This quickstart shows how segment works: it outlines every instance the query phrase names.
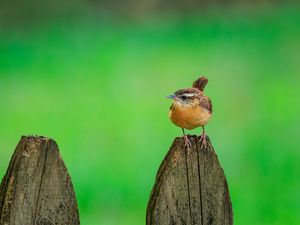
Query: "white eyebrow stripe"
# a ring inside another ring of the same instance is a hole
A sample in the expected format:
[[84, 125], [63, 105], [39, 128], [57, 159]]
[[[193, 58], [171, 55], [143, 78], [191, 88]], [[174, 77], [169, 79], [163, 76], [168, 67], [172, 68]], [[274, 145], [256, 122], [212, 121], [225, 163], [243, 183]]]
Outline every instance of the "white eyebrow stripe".
[[194, 93], [186, 93], [182, 94], [182, 96], [191, 97], [197, 95]]

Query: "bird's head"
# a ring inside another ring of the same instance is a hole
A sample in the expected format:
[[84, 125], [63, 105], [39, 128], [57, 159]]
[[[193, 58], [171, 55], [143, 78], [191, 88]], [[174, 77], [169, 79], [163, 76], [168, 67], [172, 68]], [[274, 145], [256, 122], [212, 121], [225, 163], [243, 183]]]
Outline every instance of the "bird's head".
[[181, 89], [175, 92], [175, 93], [168, 96], [166, 97], [172, 99], [173, 99], [176, 104], [182, 104], [180, 105], [186, 104], [190, 105], [193, 104], [201, 92], [198, 89], [194, 88], [188, 88], [186, 89]]

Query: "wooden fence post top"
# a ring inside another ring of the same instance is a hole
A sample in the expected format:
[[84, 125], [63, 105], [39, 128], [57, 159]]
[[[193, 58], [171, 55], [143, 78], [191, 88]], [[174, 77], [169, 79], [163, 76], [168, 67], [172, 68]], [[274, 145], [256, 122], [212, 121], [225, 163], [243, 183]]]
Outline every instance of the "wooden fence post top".
[[191, 149], [187, 150], [184, 144], [183, 138], [175, 138], [175, 139], [169, 151], [162, 162], [156, 176], [156, 180], [152, 190], [148, 204], [146, 220], [147, 225], [233, 225], [232, 207], [227, 182], [223, 170], [220, 165], [216, 154], [208, 137], [206, 137], [207, 145], [201, 149], [200, 137], [188, 135], [192, 145]]
[[71, 180], [66, 167], [60, 155], [56, 142], [52, 139], [41, 136], [22, 136], [11, 159], [9, 166], [5, 175], [2, 180], [0, 188], [0, 224], [19, 225], [30, 225], [34, 224], [41, 225], [64, 225], [76, 225], [80, 223], [77, 203]]

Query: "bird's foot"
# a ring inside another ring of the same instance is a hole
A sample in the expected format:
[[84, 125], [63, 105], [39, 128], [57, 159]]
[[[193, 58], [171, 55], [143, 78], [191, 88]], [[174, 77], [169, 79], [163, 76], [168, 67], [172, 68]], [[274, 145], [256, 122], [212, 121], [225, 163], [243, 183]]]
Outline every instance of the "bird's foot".
[[200, 136], [200, 140], [199, 140], [201, 144], [200, 147], [201, 148], [206, 147], [207, 143], [206, 138], [206, 134], [203, 132]]
[[185, 135], [183, 136], [184, 140], [184, 144], [186, 148], [187, 147], [188, 150], [192, 147], [191, 142], [189, 140], [187, 135]]

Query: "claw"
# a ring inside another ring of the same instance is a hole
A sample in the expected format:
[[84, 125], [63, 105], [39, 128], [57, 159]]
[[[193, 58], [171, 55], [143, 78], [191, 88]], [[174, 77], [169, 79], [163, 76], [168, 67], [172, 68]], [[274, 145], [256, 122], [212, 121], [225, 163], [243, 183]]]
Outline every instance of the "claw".
[[199, 140], [201, 144], [200, 147], [201, 148], [206, 147], [207, 143], [206, 138], [206, 134], [203, 132], [200, 137], [200, 140]]
[[187, 148], [188, 150], [192, 147], [191, 143], [188, 138], [187, 135], [185, 135], [183, 136], [184, 140], [184, 144]]

